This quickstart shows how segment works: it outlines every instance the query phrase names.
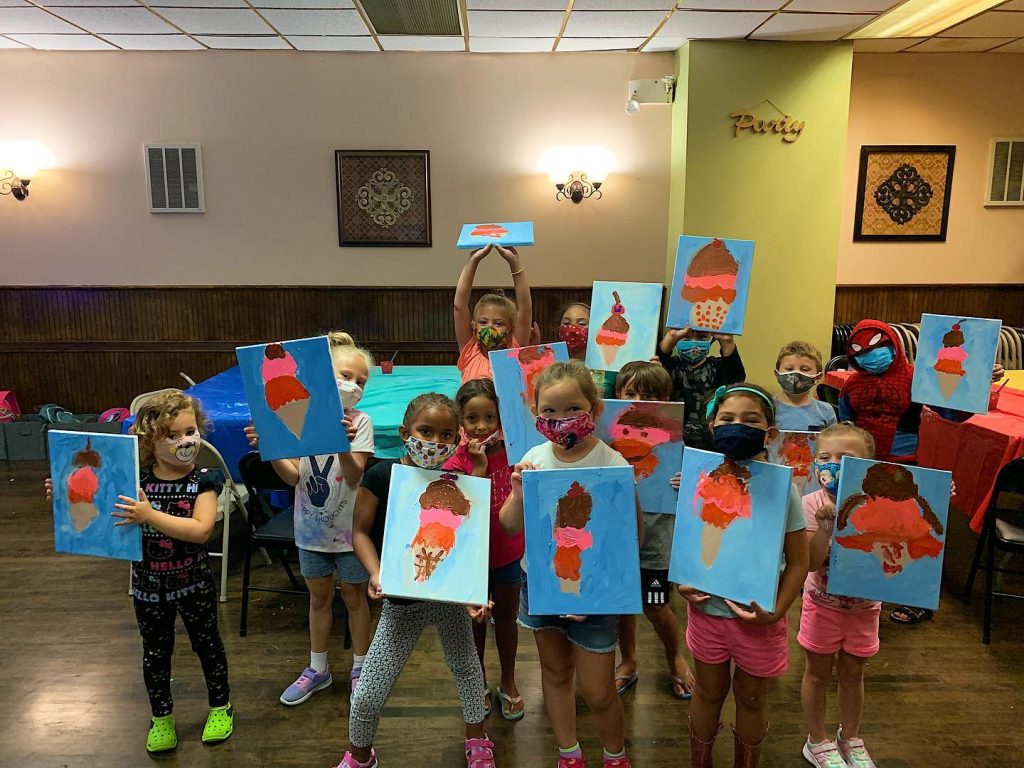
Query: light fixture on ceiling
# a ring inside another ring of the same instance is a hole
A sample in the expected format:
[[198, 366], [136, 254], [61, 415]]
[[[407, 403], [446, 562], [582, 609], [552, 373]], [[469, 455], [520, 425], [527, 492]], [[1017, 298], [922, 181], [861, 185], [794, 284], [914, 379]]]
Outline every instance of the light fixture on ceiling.
[[556, 146], [545, 151], [540, 158], [541, 169], [548, 174], [549, 178], [556, 188], [556, 200], [568, 199], [577, 204], [588, 198], [600, 199], [602, 195], [601, 188], [614, 164], [614, 157], [610, 151], [603, 147], [595, 145], [584, 146]]
[[676, 77], [672, 75], [667, 75], [659, 79], [645, 80], [634, 80], [629, 82], [630, 97], [625, 108], [626, 113], [631, 116], [635, 116], [640, 113], [641, 104], [670, 104], [674, 101]]
[[848, 36], [855, 39], [930, 37], [988, 10], [1000, 4], [1003, 0], [907, 0]]
[[54, 160], [52, 153], [44, 146], [38, 142], [26, 140], [0, 141], [0, 195], [10, 195], [19, 201], [24, 201], [29, 195], [29, 185], [39, 170], [53, 167]]

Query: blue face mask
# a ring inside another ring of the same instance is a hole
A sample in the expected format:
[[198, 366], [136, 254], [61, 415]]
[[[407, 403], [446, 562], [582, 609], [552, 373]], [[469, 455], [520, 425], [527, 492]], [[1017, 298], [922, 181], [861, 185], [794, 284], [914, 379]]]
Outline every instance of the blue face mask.
[[681, 340], [676, 344], [676, 349], [679, 354], [687, 363], [694, 364], [700, 363], [708, 356], [711, 346], [711, 340]]
[[895, 357], [895, 352], [893, 346], [887, 345], [885, 346], [877, 347], [861, 354], [855, 356], [856, 363], [865, 371], [871, 374], [879, 375], [887, 371], [893, 362]]
[[762, 452], [765, 448], [766, 430], [739, 423], [719, 424], [714, 427], [712, 433], [714, 449], [729, 458], [737, 461], [750, 459]]
[[814, 462], [813, 466], [817, 474], [819, 482], [828, 494], [834, 497], [837, 496], [839, 485], [839, 479], [840, 463], [836, 462], [828, 462], [822, 463]]

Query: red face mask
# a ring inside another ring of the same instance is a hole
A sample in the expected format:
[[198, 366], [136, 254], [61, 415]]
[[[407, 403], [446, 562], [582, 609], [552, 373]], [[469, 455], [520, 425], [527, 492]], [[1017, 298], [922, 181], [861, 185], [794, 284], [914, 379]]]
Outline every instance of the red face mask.
[[573, 324], [563, 324], [559, 326], [558, 336], [560, 340], [565, 342], [570, 351], [577, 352], [586, 348], [588, 336], [588, 327], [583, 325]]

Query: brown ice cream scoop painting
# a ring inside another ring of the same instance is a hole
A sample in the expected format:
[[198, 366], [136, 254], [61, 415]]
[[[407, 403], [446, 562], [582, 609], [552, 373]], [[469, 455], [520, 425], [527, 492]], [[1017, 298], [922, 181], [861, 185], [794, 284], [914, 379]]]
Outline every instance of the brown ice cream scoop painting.
[[79, 532], [85, 529], [99, 513], [94, 500], [99, 487], [98, 473], [102, 464], [101, 456], [91, 448], [91, 440], [86, 443], [85, 449], [76, 454], [74, 460], [75, 469], [67, 478], [67, 489], [69, 505], [69, 512], [74, 529]]
[[420, 526], [411, 543], [414, 560], [415, 581], [423, 582], [430, 578], [440, 563], [451, 553], [456, 543], [456, 532], [470, 513], [470, 503], [455, 484], [455, 475], [445, 475], [429, 484], [419, 498], [420, 514]]
[[924, 314], [921, 319], [911, 390], [913, 402], [973, 413], [986, 413], [990, 407], [991, 375], [1003, 334], [1001, 320]]
[[739, 335], [742, 331], [755, 244], [751, 241], [685, 236], [680, 236], [668, 316], [668, 326], [673, 327], [689, 326], [693, 329]]
[[573, 482], [567, 492], [557, 502], [554, 537], [556, 546], [553, 562], [554, 570], [563, 592], [579, 594], [581, 577], [581, 554], [593, 546], [593, 536], [586, 528], [591, 516], [593, 505], [593, 497], [577, 482]]
[[662, 284], [646, 283], [594, 281], [591, 301], [591, 311], [586, 358], [586, 364], [594, 370], [617, 371], [629, 361], [648, 360], [654, 355], [660, 323], [663, 288]]

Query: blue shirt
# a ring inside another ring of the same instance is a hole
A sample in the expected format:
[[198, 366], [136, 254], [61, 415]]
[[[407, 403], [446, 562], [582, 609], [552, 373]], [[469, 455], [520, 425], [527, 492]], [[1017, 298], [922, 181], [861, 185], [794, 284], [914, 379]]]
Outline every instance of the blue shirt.
[[826, 427], [837, 423], [836, 413], [832, 406], [825, 402], [813, 398], [806, 406], [793, 406], [776, 399], [776, 426], [782, 431], [806, 431], [817, 432], [822, 430]]

